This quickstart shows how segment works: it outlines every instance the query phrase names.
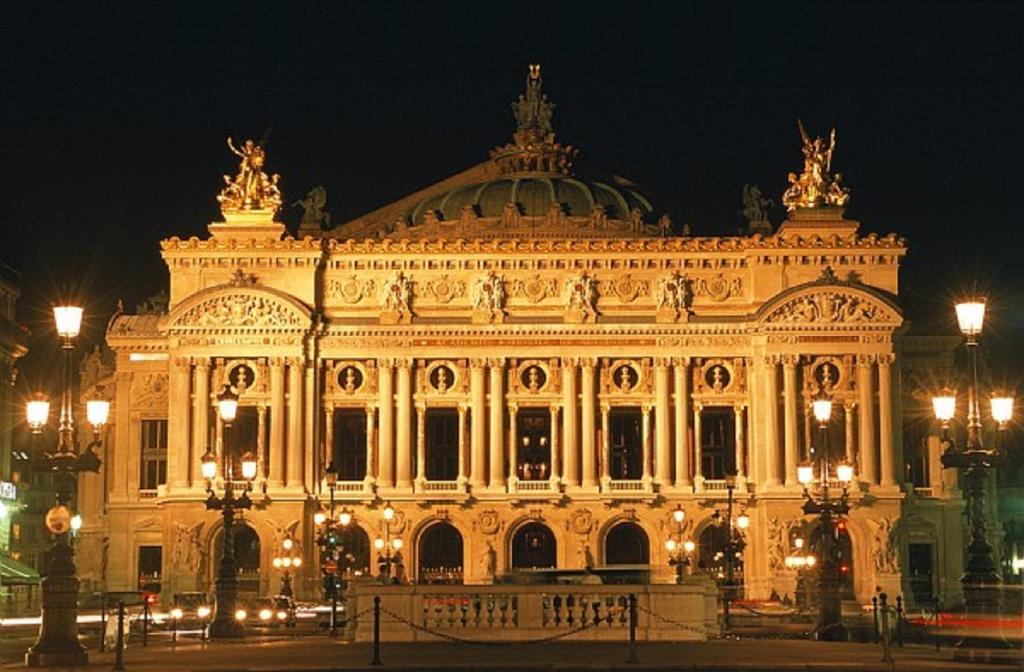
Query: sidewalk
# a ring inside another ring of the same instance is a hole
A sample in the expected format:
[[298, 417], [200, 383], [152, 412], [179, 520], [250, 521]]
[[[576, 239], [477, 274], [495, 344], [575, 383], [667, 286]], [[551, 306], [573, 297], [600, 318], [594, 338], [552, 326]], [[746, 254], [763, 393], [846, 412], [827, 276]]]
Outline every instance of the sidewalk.
[[[979, 672], [1015, 670], [1021, 666], [969, 665], [953, 662], [951, 650], [936, 652], [931, 647], [915, 646], [893, 649], [894, 663], [882, 663], [880, 646], [867, 644], [828, 643], [794, 640], [757, 640], [753, 639], [682, 643], [638, 643], [636, 663], [630, 664], [628, 643], [562, 642], [547, 644], [381, 644], [383, 670], [485, 670], [493, 672], [508, 670], [579, 670], [784, 670], [806, 672], [810, 670], [858, 671], [922, 671]], [[204, 645], [193, 643], [128, 648], [124, 656], [125, 670], [169, 671], [254, 672], [272, 670], [381, 670], [370, 666], [373, 645], [345, 643], [324, 638], [305, 637], [299, 640], [271, 641], [245, 640]], [[113, 654], [91, 651], [89, 669], [112, 669]], [[17, 664], [7, 664], [2, 669], [24, 668]]]

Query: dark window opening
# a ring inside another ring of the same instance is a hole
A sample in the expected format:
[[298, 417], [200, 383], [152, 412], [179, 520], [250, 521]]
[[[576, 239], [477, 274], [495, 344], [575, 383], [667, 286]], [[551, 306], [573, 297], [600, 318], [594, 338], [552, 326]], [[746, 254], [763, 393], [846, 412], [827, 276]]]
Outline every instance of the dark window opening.
[[162, 546], [139, 546], [138, 551], [138, 590], [153, 593], [159, 593], [161, 589], [162, 561]]
[[701, 466], [704, 477], [710, 479], [724, 479], [728, 473], [736, 473], [735, 454], [735, 411], [731, 408], [712, 408], [704, 408], [701, 414]]
[[332, 459], [338, 470], [338, 479], [342, 481], [362, 481], [366, 475], [367, 450], [366, 413], [361, 409], [342, 408], [334, 410], [333, 421], [333, 436]]
[[[720, 523], [707, 526], [698, 537], [697, 560], [697, 570], [709, 574], [720, 586], [725, 587], [728, 579], [728, 563], [727, 556], [730, 533], [728, 525]], [[744, 581], [744, 558], [742, 549], [734, 545], [732, 552], [732, 569], [733, 579], [732, 584], [734, 592], [739, 593], [738, 588]], [[734, 541], [739, 541], [738, 533], [733, 531]]]
[[515, 533], [512, 540], [512, 560], [511, 565], [513, 569], [548, 569], [556, 567], [556, 540], [550, 529], [543, 524], [534, 522], [526, 524]]
[[642, 415], [640, 409], [634, 408], [612, 409], [609, 415], [610, 473], [612, 479], [621, 480], [638, 479], [642, 477], [643, 441], [642, 426]]
[[431, 526], [424, 531], [420, 541], [418, 582], [430, 584], [461, 584], [463, 580], [463, 538], [455, 527], [447, 523], [439, 523]]
[[[259, 593], [260, 553], [260, 543], [258, 535], [250, 526], [244, 523], [236, 523], [233, 532], [235, 560], [239, 582], [239, 592], [252, 593]], [[224, 536], [223, 532], [217, 538], [214, 571], [218, 565], [223, 551]]]
[[426, 479], [433, 481], [449, 481], [458, 479], [459, 430], [458, 413], [455, 409], [427, 409], [425, 421], [426, 441]]
[[155, 490], [158, 486], [166, 483], [167, 463], [167, 435], [168, 421], [164, 419], [157, 419], [153, 420], [142, 420], [141, 429], [140, 490]]
[[517, 476], [522, 480], [545, 480], [550, 476], [551, 470], [550, 458], [551, 454], [551, 421], [550, 412], [546, 409], [521, 409], [517, 415], [517, 452], [518, 464], [516, 468]]
[[[259, 416], [258, 408], [251, 406], [239, 406], [235, 420], [229, 426], [225, 426], [223, 442], [225, 450], [225, 473], [230, 474], [233, 480], [242, 480], [242, 457], [247, 453], [258, 454]], [[269, 426], [269, 408], [266, 413], [265, 422]], [[264, 469], [268, 465], [264, 455]]]
[[916, 605], [932, 605], [934, 596], [933, 587], [933, 573], [934, 569], [933, 548], [930, 543], [908, 543], [908, 561], [910, 576], [910, 586]]

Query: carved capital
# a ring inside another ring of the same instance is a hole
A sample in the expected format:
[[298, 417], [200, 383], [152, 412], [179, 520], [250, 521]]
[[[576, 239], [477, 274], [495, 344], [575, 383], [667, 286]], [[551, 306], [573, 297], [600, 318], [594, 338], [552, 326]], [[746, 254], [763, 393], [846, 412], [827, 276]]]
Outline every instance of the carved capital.
[[207, 357], [191, 357], [191, 364], [195, 366], [198, 369], [210, 369], [210, 359]]
[[795, 368], [799, 363], [801, 358], [800, 355], [790, 354], [781, 355], [781, 361], [784, 367], [788, 369], [791, 368]]
[[672, 362], [673, 366], [678, 367], [685, 369], [689, 367], [691, 363], [691, 358], [687, 357], [673, 357]]
[[396, 358], [394, 361], [394, 368], [400, 371], [408, 371], [412, 368], [413, 364], [412, 360], [408, 358]]
[[498, 370], [504, 369], [506, 363], [506, 359], [502, 357], [493, 357], [487, 359], [487, 365], [493, 370], [497, 369]]
[[592, 369], [596, 366], [597, 362], [596, 358], [592, 357], [578, 357], [578, 363], [581, 368], [588, 369]]
[[871, 354], [863, 353], [858, 353], [856, 356], [856, 362], [859, 367], [871, 367], [875, 360], [875, 355]]
[[479, 357], [475, 357], [470, 359], [471, 368], [478, 370], [483, 369], [488, 365], [488, 359]]
[[188, 368], [191, 363], [191, 358], [184, 356], [178, 356], [171, 359], [171, 363], [173, 367], [181, 369], [182, 368]]
[[655, 357], [654, 360], [654, 364], [656, 368], [660, 369], [664, 369], [670, 366], [672, 362], [671, 358], [661, 357]]
[[891, 366], [895, 361], [895, 354], [889, 353], [880, 354], [875, 357], [879, 366]]
[[561, 365], [564, 371], [566, 369], [571, 369], [577, 366], [578, 362], [578, 358], [568, 357], [561, 357]]
[[384, 371], [389, 371], [395, 367], [395, 360], [392, 358], [381, 358], [377, 360], [377, 366], [379, 370]]

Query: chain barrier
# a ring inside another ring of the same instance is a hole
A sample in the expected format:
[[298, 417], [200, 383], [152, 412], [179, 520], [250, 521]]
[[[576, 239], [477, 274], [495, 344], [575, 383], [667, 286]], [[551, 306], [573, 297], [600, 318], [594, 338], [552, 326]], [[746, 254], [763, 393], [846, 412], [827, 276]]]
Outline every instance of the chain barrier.
[[559, 640], [579, 633], [596, 626], [586, 622], [578, 628], [544, 637], [527, 640], [503, 641], [476, 640], [438, 631], [416, 623], [382, 607], [381, 613], [386, 614], [397, 622], [403, 623], [414, 629], [440, 638], [459, 643], [489, 646], [511, 646], [527, 644], [536, 644]]
[[732, 602], [733, 606], [737, 607], [758, 616], [772, 617], [773, 616], [783, 617], [800, 616], [810, 612], [810, 607], [805, 607], [784, 612], [762, 612], [740, 602]]
[[704, 628], [688, 624], [663, 616], [638, 603], [637, 608], [638, 610], [648, 614], [657, 620], [671, 625], [677, 628], [706, 635], [707, 633], [706, 629]]

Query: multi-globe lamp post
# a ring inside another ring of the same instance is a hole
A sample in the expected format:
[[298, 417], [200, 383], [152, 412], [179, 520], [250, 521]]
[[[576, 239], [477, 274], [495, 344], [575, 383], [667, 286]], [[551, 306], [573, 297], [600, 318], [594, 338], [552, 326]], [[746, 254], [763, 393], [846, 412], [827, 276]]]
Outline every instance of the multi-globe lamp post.
[[[978, 378], [978, 348], [985, 315], [985, 300], [974, 300], [955, 304], [958, 325], [964, 336], [968, 359], [967, 386], [966, 442], [961, 449], [952, 435], [951, 424], [956, 415], [957, 400], [953, 391], [945, 390], [932, 399], [935, 417], [940, 422], [944, 449], [941, 460], [945, 468], [961, 469], [970, 534], [965, 571], [961, 578], [965, 610], [970, 617], [998, 614], [1000, 610], [1000, 577], [995, 565], [992, 546], [987, 539], [986, 498], [986, 482], [1003, 459], [998, 449], [987, 448], [984, 444]], [[1007, 648], [1008, 644], [1001, 636], [989, 639], [969, 635], [956, 644], [955, 658], [965, 660], [982, 660], [1002, 657], [998, 650]], [[997, 392], [990, 398], [990, 415], [999, 435], [1004, 433], [1013, 417], [1014, 398]]]
[[[843, 623], [840, 592], [841, 578], [841, 549], [838, 538], [838, 523], [843, 515], [849, 514], [849, 484], [853, 481], [854, 471], [851, 465], [843, 463], [836, 465], [833, 476], [830, 460], [829, 424], [832, 413], [832, 398], [824, 391], [812, 401], [812, 412], [818, 424], [819, 438], [818, 449], [813, 451], [817, 464], [802, 465], [798, 466], [798, 479], [804, 490], [805, 502], [803, 508], [805, 514], [819, 516], [820, 549], [819, 589], [820, 593], [818, 622], [815, 633], [817, 639], [825, 641], [845, 641], [848, 637], [848, 631]], [[840, 489], [839, 498], [834, 497], [834, 482], [838, 482]]]
[[300, 555], [292, 552], [295, 550], [295, 543], [293, 538], [289, 534], [282, 542], [282, 553], [276, 556], [272, 560], [272, 564], [274, 568], [282, 571], [280, 594], [289, 598], [293, 597], [293, 592], [291, 572], [292, 569], [298, 570], [302, 564], [302, 559]]
[[[33, 455], [33, 466], [38, 472], [53, 473], [57, 504], [46, 514], [46, 526], [54, 536], [54, 541], [45, 558], [45, 568], [42, 583], [42, 617], [39, 637], [25, 655], [26, 666], [75, 666], [88, 664], [88, 654], [78, 639], [77, 615], [79, 586], [71, 541], [75, 519], [80, 524], [81, 518], [72, 515], [70, 504], [77, 488], [77, 474], [84, 471], [98, 472], [101, 462], [95, 451], [102, 444], [100, 433], [109, 416], [109, 401], [92, 399], [86, 403], [87, 417], [93, 428], [93, 436], [84, 451], [80, 450], [74, 419], [74, 387], [73, 378], [75, 341], [81, 330], [83, 308], [75, 306], [58, 306], [53, 309], [57, 333], [61, 340], [62, 356], [61, 406], [56, 450]], [[49, 401], [38, 395], [26, 404], [26, 419], [34, 436], [40, 435], [49, 418]]]
[[725, 582], [723, 588], [723, 614], [722, 627], [723, 633], [728, 633], [730, 629], [731, 611], [731, 604], [734, 598], [735, 588], [735, 576], [736, 560], [741, 558], [745, 545], [741, 532], [749, 527], [750, 519], [745, 512], [734, 518], [734, 494], [737, 484], [737, 479], [735, 473], [728, 473], [724, 476], [727, 493], [726, 517], [723, 521], [719, 511], [715, 511], [711, 518], [718, 524], [724, 527], [726, 534], [726, 542], [721, 551], [726, 569]]
[[401, 563], [400, 552], [403, 546], [403, 540], [399, 537], [392, 538], [390, 528], [395, 516], [395, 511], [388, 502], [383, 509], [384, 528], [385, 536], [376, 538], [374, 542], [374, 546], [378, 554], [379, 579], [383, 584], [397, 583], [399, 579], [396, 569]]
[[[214, 615], [209, 627], [209, 636], [215, 638], [244, 637], [244, 611], [236, 608], [239, 583], [234, 548], [234, 523], [236, 511], [252, 508], [252, 502], [249, 496], [257, 470], [257, 460], [250, 451], [241, 456], [241, 473], [244, 485], [240, 496], [235, 496], [234, 466], [228, 455], [231, 451], [225, 447], [221, 450], [223, 458], [223, 495], [217, 495], [214, 489], [218, 475], [218, 457], [210, 448], [202, 458], [201, 468], [203, 477], [207, 482], [206, 509], [221, 511], [223, 523], [222, 551], [215, 584], [216, 603]], [[225, 428], [229, 428], [237, 416], [238, 394], [226, 384], [217, 398], [218, 412]]]
[[674, 571], [676, 584], [682, 584], [692, 562], [691, 558], [695, 548], [695, 544], [692, 540], [683, 538], [684, 527], [683, 526], [686, 516], [685, 512], [680, 505], [672, 513], [672, 517], [675, 524], [675, 532], [665, 543], [665, 547], [668, 554], [668, 564]]

